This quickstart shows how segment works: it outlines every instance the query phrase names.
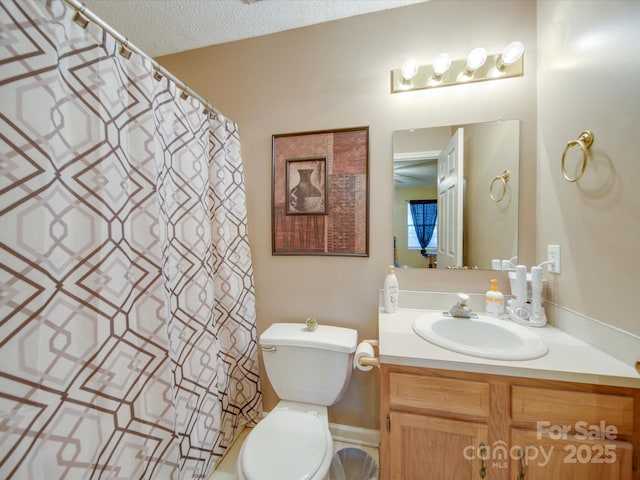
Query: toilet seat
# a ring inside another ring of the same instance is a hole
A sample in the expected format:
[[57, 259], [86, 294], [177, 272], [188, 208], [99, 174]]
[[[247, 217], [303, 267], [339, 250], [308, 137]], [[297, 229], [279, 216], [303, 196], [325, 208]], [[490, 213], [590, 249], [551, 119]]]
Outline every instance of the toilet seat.
[[281, 480], [308, 480], [316, 478], [316, 474], [321, 467], [328, 467], [330, 463], [332, 440], [326, 424], [324, 424], [315, 412], [304, 412], [289, 410], [275, 410], [264, 418], [247, 437], [243, 445], [239, 462], [244, 478], [251, 480], [276, 479]]

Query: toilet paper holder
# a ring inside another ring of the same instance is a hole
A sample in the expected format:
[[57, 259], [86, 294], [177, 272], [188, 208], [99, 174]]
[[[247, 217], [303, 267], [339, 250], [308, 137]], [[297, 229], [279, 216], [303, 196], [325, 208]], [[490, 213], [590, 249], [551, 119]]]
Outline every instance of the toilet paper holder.
[[[378, 357], [363, 356], [363, 357], [358, 358], [358, 362], [361, 366], [365, 367], [367, 366], [380, 368], [380, 361]], [[362, 341], [367, 343], [376, 348], [379, 346], [379, 341], [374, 339], [366, 339]]]

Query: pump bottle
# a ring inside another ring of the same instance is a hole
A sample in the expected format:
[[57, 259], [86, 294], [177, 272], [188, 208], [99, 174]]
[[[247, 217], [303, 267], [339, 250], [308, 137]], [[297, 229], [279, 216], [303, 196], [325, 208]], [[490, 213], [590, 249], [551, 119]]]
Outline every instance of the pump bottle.
[[398, 282], [395, 273], [395, 269], [393, 265], [389, 265], [387, 274], [385, 278], [383, 291], [384, 303], [384, 309], [386, 313], [396, 313], [398, 308]]
[[504, 314], [504, 297], [502, 293], [498, 290], [497, 285], [497, 279], [491, 279], [491, 289], [485, 293], [485, 304], [486, 302], [485, 310], [486, 314], [498, 318], [502, 318]]

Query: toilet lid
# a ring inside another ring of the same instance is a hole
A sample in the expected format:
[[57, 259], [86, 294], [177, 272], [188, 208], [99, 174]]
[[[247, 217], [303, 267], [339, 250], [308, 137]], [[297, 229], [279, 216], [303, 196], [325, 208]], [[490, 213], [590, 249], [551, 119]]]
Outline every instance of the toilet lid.
[[322, 463], [327, 451], [327, 429], [316, 415], [309, 413], [276, 410], [267, 415], [253, 430], [247, 437], [243, 446], [242, 468], [247, 480], [273, 479], [284, 480], [304, 480], [312, 478]]

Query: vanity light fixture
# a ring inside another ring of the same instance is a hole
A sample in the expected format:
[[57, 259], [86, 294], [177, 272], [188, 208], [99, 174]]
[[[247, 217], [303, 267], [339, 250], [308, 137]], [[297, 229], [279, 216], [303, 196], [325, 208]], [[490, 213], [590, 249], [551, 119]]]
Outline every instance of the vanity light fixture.
[[524, 52], [524, 46], [521, 42], [515, 41], [517, 42], [512, 42], [505, 47], [499, 57], [496, 63], [496, 68], [501, 72], [505, 70], [508, 66], [513, 64], [521, 58]]
[[399, 89], [404, 90], [408, 90], [412, 89], [412, 81], [415, 76], [419, 70], [419, 65], [416, 59], [410, 58], [405, 61], [402, 65], [400, 72], [400, 80]]
[[438, 81], [441, 80], [443, 75], [448, 71], [451, 66], [452, 60], [450, 54], [446, 53], [441, 53], [435, 57], [433, 64], [433, 78]]
[[401, 68], [402, 77], [408, 81], [412, 80], [418, 72], [419, 66], [417, 60], [412, 57], [404, 62]]
[[483, 48], [474, 48], [465, 59], [452, 60], [450, 54], [442, 53], [437, 56], [431, 65], [421, 65], [414, 59], [406, 60], [400, 69], [391, 70], [391, 93], [395, 93], [462, 84], [520, 76], [523, 76], [524, 54], [524, 45], [520, 42], [511, 42], [500, 53], [490, 54]]
[[465, 68], [462, 74], [465, 77], [471, 77], [475, 71], [484, 65], [487, 59], [487, 53], [486, 49], [480, 47], [472, 50], [467, 57], [466, 62]]

